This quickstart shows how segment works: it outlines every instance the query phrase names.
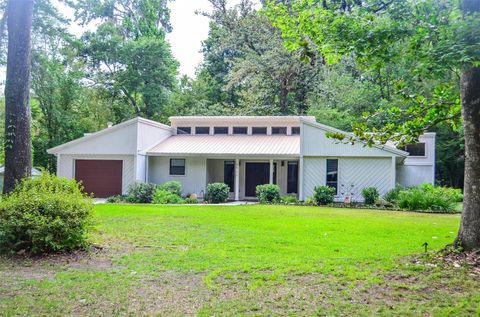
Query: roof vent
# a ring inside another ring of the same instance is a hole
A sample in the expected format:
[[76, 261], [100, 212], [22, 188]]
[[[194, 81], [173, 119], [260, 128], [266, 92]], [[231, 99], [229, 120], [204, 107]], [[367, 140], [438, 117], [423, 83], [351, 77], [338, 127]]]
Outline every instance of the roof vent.
[[113, 123], [111, 122], [107, 122], [107, 128], [111, 128], [113, 125]]

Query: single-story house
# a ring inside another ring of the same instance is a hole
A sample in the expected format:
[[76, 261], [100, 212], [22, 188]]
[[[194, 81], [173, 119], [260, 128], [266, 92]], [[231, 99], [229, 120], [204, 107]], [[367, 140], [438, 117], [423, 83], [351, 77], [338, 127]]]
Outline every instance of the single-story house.
[[173, 180], [181, 182], [185, 193], [196, 193], [200, 198], [204, 196], [208, 183], [221, 182], [228, 184], [231, 190], [230, 198], [235, 200], [254, 199], [256, 185], [271, 183], [280, 185], [282, 194], [296, 194], [301, 201], [312, 195], [316, 185], [328, 185], [337, 188], [336, 200], [342, 201], [347, 196], [356, 201], [362, 201], [361, 192], [363, 188], [373, 186], [383, 195], [398, 183], [408, 186], [434, 182], [435, 158], [435, 133], [427, 133], [420, 138], [420, 142], [402, 149], [384, 145], [366, 146], [360, 142], [353, 145], [341, 143], [326, 136], [326, 132], [339, 132], [339, 130], [316, 122], [315, 117], [305, 116], [185, 116], [170, 118], [170, 126], [142, 118], [136, 118], [47, 150], [57, 157], [57, 175], [76, 179], [83, 182], [86, 191], [102, 197], [126, 193], [129, 185], [134, 182], [162, 183]]

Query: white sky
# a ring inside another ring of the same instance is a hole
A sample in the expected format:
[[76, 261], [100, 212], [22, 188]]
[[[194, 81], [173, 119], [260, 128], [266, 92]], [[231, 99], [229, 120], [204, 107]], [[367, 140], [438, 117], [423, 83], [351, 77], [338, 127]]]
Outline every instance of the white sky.
[[[208, 37], [209, 19], [204, 16], [195, 14], [196, 11], [211, 11], [211, 7], [208, 0], [173, 0], [169, 5], [171, 12], [171, 23], [174, 30], [167, 35], [167, 39], [170, 43], [173, 54], [180, 64], [179, 74], [185, 74], [194, 79], [196, 69], [203, 59], [201, 51], [201, 42]], [[77, 36], [81, 35], [85, 29], [73, 22], [74, 13], [72, 9], [64, 5], [57, 0], [52, 0], [61, 13], [72, 20], [70, 31]], [[5, 80], [5, 69], [0, 68], [0, 95], [3, 95], [3, 84]], [[241, 0], [229, 0], [228, 3], [231, 6], [238, 4]], [[259, 4], [259, 0], [252, 0], [255, 2]], [[93, 25], [86, 28], [92, 29]]]
[[[197, 11], [202, 11], [211, 12], [211, 6], [208, 0], [175, 0], [169, 3], [169, 7], [171, 11], [171, 24], [173, 29], [171, 33], [167, 34], [167, 39], [171, 45], [173, 54], [180, 64], [180, 74], [185, 74], [193, 78], [197, 67], [202, 61], [203, 57], [201, 51], [201, 42], [208, 37], [209, 21], [207, 17], [194, 13]], [[73, 13], [72, 9], [66, 7], [57, 0], [52, 0], [63, 14], [73, 20]], [[70, 31], [75, 35], [80, 36], [84, 29], [77, 25], [71, 24]], [[241, 0], [228, 0], [229, 7], [238, 4]], [[259, 3], [257, 0], [252, 1]]]

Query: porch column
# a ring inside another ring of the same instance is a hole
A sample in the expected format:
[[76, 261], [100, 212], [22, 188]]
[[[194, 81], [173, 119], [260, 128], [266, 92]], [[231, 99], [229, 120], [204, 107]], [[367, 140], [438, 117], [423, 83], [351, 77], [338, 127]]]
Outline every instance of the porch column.
[[235, 162], [235, 173], [234, 180], [235, 178], [234, 200], [237, 201], [239, 200], [240, 182], [239, 177], [240, 171], [239, 173], [240, 166], [239, 159], [236, 159]]
[[274, 159], [270, 159], [270, 164], [269, 168], [270, 166], [269, 177], [269, 184], [273, 184], [274, 167], [273, 160]]
[[298, 169], [299, 169], [298, 174], [299, 172], [298, 179], [298, 183], [299, 193], [298, 193], [300, 202], [301, 201], [304, 201], [304, 160], [303, 156], [300, 156], [298, 164], [299, 164]]

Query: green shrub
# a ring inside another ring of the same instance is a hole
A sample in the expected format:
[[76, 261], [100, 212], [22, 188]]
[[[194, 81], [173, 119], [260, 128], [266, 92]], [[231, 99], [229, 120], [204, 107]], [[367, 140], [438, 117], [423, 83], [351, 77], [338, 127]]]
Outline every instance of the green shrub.
[[14, 191], [3, 198], [0, 204], [0, 251], [5, 252], [17, 252], [22, 251], [33, 254], [69, 251], [83, 247], [87, 245], [87, 233], [90, 223], [93, 205], [90, 197], [83, 193], [81, 186], [76, 181], [58, 177], [44, 172], [41, 177], [25, 179], [17, 185]]
[[198, 202], [198, 200], [194, 198], [188, 197], [184, 199], [184, 203], [187, 204], [197, 204]]
[[109, 203], [123, 203], [128, 202], [127, 197], [122, 195], [117, 195], [115, 196], [111, 196], [106, 199], [106, 202]]
[[292, 195], [281, 196], [280, 201], [285, 204], [294, 205], [300, 204], [299, 203], [299, 201], [296, 195], [294, 194], [290, 194]]
[[168, 181], [170, 182], [166, 182], [158, 186], [159, 189], [164, 190], [170, 192], [179, 196], [181, 196], [182, 190], [182, 186], [180, 182], [176, 181]]
[[317, 204], [317, 203], [314, 198], [315, 197], [308, 197], [305, 201], [305, 205], [308, 206], [316, 206]]
[[206, 202], [214, 204], [221, 203], [225, 202], [228, 198], [229, 192], [229, 186], [223, 183], [212, 183], [207, 185], [207, 192], [205, 196], [205, 200]]
[[265, 184], [263, 185], [258, 185], [256, 188], [256, 196], [261, 204], [269, 204], [276, 203], [280, 202], [280, 188], [278, 185], [272, 184]]
[[314, 193], [313, 198], [315, 201], [316, 205], [324, 205], [332, 203], [334, 201], [334, 197], [337, 190], [333, 187], [327, 186], [316, 186], [314, 189]]
[[129, 185], [128, 190], [127, 197], [127, 201], [133, 203], [151, 203], [156, 190], [156, 186], [155, 184], [136, 182]]
[[430, 184], [422, 184], [422, 185], [415, 187], [405, 189], [399, 192], [397, 203], [400, 208], [411, 210], [423, 210], [442, 211], [446, 212], [455, 210], [455, 206], [458, 198], [458, 192], [449, 188], [439, 187], [435, 187]]
[[152, 200], [154, 204], [183, 204], [184, 200], [178, 195], [169, 191], [158, 188], [155, 192], [155, 193]]
[[367, 187], [363, 189], [362, 190], [362, 195], [364, 199], [364, 203], [368, 205], [373, 205], [380, 195], [379, 194], [377, 188], [373, 187]]
[[383, 198], [388, 202], [393, 204], [397, 204], [396, 203], [398, 199], [398, 196], [401, 190], [404, 190], [404, 187], [399, 184], [396, 184], [394, 188], [390, 190], [385, 194]]

